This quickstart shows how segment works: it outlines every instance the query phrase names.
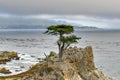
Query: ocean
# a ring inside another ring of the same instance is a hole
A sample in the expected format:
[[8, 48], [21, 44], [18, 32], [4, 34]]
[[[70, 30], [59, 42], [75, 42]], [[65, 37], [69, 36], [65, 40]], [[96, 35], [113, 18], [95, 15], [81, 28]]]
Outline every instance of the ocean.
[[[50, 51], [54, 51], [56, 52], [58, 51], [56, 42], [58, 38], [58, 36], [44, 34], [45, 29], [1, 29], [0, 32], [0, 50], [3, 51], [3, 50], [8, 51], [13, 51], [18, 52], [19, 57], [20, 55], [20, 60], [17, 61], [13, 60], [11, 62], [7, 62], [7, 64], [4, 64], [0, 65], [2, 67], [4, 67], [12, 71], [12, 74], [8, 74], [10, 75], [17, 74], [25, 71], [29, 69], [32, 65], [36, 64], [39, 60], [38, 59], [46, 57], [44, 55], [44, 53], [49, 54]], [[76, 46], [84, 48], [85, 47], [89, 45], [93, 46], [95, 65], [96, 63], [97, 68], [98, 68], [104, 73], [108, 76], [115, 78], [119, 80], [120, 80], [120, 41], [120, 30], [104, 30], [100, 29], [102, 30], [77, 30], [73, 33], [76, 35], [81, 38], [78, 43], [70, 45], [72, 46]], [[7, 74], [0, 74], [2, 76], [7, 76]], [[23, 67], [24, 65], [24, 69]]]

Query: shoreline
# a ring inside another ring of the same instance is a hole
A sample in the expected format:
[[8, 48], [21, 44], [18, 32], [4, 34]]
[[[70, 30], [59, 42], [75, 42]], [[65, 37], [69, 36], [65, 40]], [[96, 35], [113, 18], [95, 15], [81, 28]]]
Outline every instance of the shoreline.
[[15, 75], [25, 72], [29, 70], [31, 66], [36, 64], [40, 61], [38, 59], [32, 56], [25, 54], [18, 53], [18, 56], [21, 58], [18, 60], [11, 60], [10, 62], [6, 62], [6, 64], [0, 64], [1, 67], [11, 71], [11, 73], [9, 74], [4, 74], [0, 73], [0, 75], [4, 76], [8, 76]]
[[[78, 59], [77, 61], [80, 65], [81, 64], [81, 67], [78, 67], [80, 71], [81, 76], [82, 75], [85, 75], [81, 73], [81, 72], [85, 72], [86, 74], [86, 71], [88, 75], [90, 69], [91, 76], [93, 76], [95, 77], [91, 77], [94, 79], [98, 78], [93, 75], [95, 75], [95, 74], [99, 76], [99, 78], [107, 80], [114, 80], [111, 78], [106, 77], [102, 72], [101, 72], [96, 68], [95, 68], [94, 64], [94, 60], [92, 56], [93, 55], [92, 52], [92, 48], [89, 46], [87, 47], [84, 49], [80, 48], [75, 49], [77, 48], [75, 47], [74, 46], [73, 50], [78, 50], [80, 49], [80, 52], [78, 53], [73, 53], [75, 54], [72, 53], [71, 52], [72, 48], [69, 48], [68, 51], [66, 51], [64, 56], [63, 59], [64, 61], [62, 62], [56, 61], [57, 57], [56, 59], [56, 54], [53, 56], [48, 57], [51, 59], [47, 62], [45, 61], [44, 60], [38, 63], [33, 66], [28, 70], [22, 73], [14, 75], [8, 76], [0, 76], [0, 79], [6, 79], [4, 80], [11, 79], [15, 79], [15, 78], [19, 80], [19, 79], [22, 80], [24, 78], [26, 78], [26, 80], [29, 80], [30, 75], [32, 78], [35, 77], [34, 75], [39, 72], [37, 71], [40, 70], [40, 71], [44, 69], [45, 67], [49, 70], [48, 68], [50, 68], [50, 73], [52, 69], [53, 72], [54, 70], [55, 69], [59, 70], [59, 68], [64, 70], [64, 69], [66, 70], [64, 67], [68, 68], [71, 68], [66, 66], [70, 66], [76, 69], [78, 68], [75, 68], [74, 66], [76, 65], [76, 67], [77, 67], [76, 63], [77, 62], [74, 62], [74, 58], [76, 59], [75, 60]], [[68, 56], [66, 52], [68, 52], [70, 54], [71, 54], [71, 58], [69, 61], [67, 57]], [[81, 58], [78, 57], [72, 57], [76, 54], [77, 56], [78, 54]], [[85, 56], [82, 57], [81, 55], [83, 54], [83, 52]], [[80, 61], [83, 60], [83, 63], [81, 63], [79, 61], [80, 59]], [[79, 75], [75, 73], [74, 75]], [[64, 75], [67, 75], [65, 72]], [[86, 60], [88, 63], [86, 64]], [[79, 77], [79, 79], [75, 78], [78, 80], [80, 79]], [[49, 73], [46, 74], [50, 75]], [[41, 75], [43, 73], [42, 71]], [[71, 73], [72, 72], [68, 73], [71, 74]], [[65, 78], [65, 76], [62, 77]], [[83, 77], [87, 78], [85, 76]], [[85, 78], [81, 79], [84, 80], [84, 79]], [[88, 57], [87, 59], [85, 58]], [[58, 68], [55, 67], [60, 67]], [[52, 63], [51, 61], [52, 59]], [[72, 63], [71, 61], [72, 59]], [[85, 59], [85, 63], [84, 61]], [[91, 62], [92, 60], [92, 64]], [[74, 65], [73, 67], [72, 65], [73, 65]], [[85, 68], [85, 64], [86, 66]], [[65, 66], [63, 67], [61, 66]], [[100, 76], [101, 74], [101, 78]], [[66, 78], [68, 78], [67, 76]], [[89, 65], [90, 64], [92, 65]], [[47, 67], [48, 66], [50, 67]]]
[[[95, 61], [98, 68], [103, 71], [108, 75], [112, 76], [118, 79], [120, 79], [118, 70], [119, 71], [120, 70], [119, 68], [120, 64], [118, 64], [120, 60], [119, 61], [120, 57], [119, 55], [120, 49], [119, 51], [120, 45], [120, 40], [119, 38], [120, 32], [114, 32], [112, 33], [108, 31], [109, 32], [78, 32], [74, 34], [77, 34], [79, 36], [83, 37], [82, 38], [79, 43], [80, 44], [74, 44], [77, 45], [79, 48], [79, 46], [84, 47], [87, 45], [92, 45], [94, 49]], [[1, 31], [0, 36], [0, 50], [14, 51], [23, 54], [25, 53], [27, 55], [35, 56], [36, 60], [38, 58], [44, 57], [44, 52], [47, 53], [49, 53], [51, 50], [57, 52], [57, 48], [55, 43], [56, 39], [56, 37], [54, 36], [45, 35], [41, 32], [28, 32], [30, 33], [26, 32], [11, 32], [9, 33], [5, 32], [4, 35]], [[103, 35], [103, 33], [107, 33]], [[47, 43], [50, 42], [52, 43]], [[116, 65], [111, 65], [114, 64]], [[114, 67], [114, 71], [113, 69]]]

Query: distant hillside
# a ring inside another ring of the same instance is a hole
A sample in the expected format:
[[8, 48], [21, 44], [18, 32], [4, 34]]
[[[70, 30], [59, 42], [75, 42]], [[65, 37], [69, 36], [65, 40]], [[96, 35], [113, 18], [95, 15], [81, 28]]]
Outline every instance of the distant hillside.
[[61, 24], [59, 22], [51, 21], [53, 20], [41, 19], [21, 19], [23, 20], [19, 19], [13, 19], [9, 20], [5, 19], [6, 20], [0, 19], [0, 29], [42, 29], [47, 27], [51, 25]]
[[91, 26], [77, 26], [74, 28], [84, 30], [93, 30], [102, 29], [97, 27]]
[[31, 25], [33, 24], [25, 25], [18, 24], [16, 25], [5, 25], [1, 27], [0, 28], [1, 29], [43, 29], [47, 26], [41, 25]]

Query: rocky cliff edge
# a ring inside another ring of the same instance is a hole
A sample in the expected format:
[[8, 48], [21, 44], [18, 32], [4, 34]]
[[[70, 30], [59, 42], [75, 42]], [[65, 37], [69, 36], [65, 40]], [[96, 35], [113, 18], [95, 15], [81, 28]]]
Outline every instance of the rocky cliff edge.
[[28, 71], [24, 73], [14, 76], [15, 78], [16, 76], [18, 80], [112, 80], [112, 79], [106, 76], [100, 71], [95, 67], [94, 59], [93, 54], [92, 47], [90, 46], [85, 47], [87, 48], [82, 48], [72, 47], [68, 48], [64, 53], [63, 57], [63, 61], [61, 62], [58, 61], [58, 55], [53, 52], [51, 52], [49, 56], [44, 60], [48, 60], [46, 61], [42, 61], [34, 66]]

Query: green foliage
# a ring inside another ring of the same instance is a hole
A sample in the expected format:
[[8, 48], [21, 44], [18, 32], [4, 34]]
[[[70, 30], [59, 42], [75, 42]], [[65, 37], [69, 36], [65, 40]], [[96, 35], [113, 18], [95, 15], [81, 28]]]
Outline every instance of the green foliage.
[[55, 56], [55, 52], [51, 51], [49, 55], [47, 56], [50, 57]]
[[50, 26], [46, 29], [48, 29], [46, 32], [46, 33], [54, 35], [60, 35], [72, 33], [74, 31], [73, 26], [69, 25], [65, 25], [64, 24], [60, 25], [54, 25]]
[[[44, 32], [50, 34], [55, 35], [59, 35], [59, 38], [57, 42], [59, 51], [59, 60], [61, 61], [62, 60], [62, 56], [65, 49], [66, 50], [70, 45], [70, 44], [78, 42], [76, 41], [82, 38], [77, 37], [74, 35], [68, 36], [64, 36], [64, 34], [69, 34], [73, 32], [74, 32], [74, 30], [73, 26], [69, 25], [65, 25], [63, 24], [61, 25], [53, 25], [48, 27], [46, 32]], [[52, 55], [53, 54], [49, 55], [52, 56]]]
[[14, 79], [12, 80], [19, 80], [16, 78]]
[[73, 43], [76, 43], [77, 41], [77, 40], [81, 39], [81, 38], [74, 36], [76, 35], [72, 35], [70, 36], [63, 36], [60, 40], [61, 42], [66, 43], [71, 43], [69, 44]]

